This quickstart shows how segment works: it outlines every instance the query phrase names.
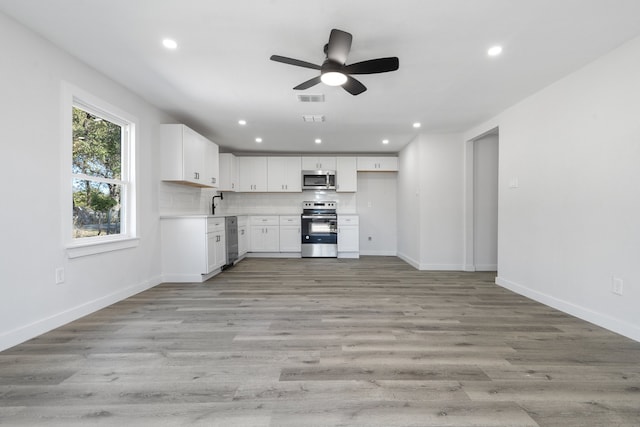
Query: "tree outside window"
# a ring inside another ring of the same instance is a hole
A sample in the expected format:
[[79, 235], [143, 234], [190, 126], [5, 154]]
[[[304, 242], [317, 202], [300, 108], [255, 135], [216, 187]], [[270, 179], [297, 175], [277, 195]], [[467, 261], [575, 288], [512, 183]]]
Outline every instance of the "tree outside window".
[[74, 105], [72, 116], [72, 145], [73, 225], [73, 238], [78, 239], [101, 236], [116, 235], [121, 233], [123, 200], [126, 183], [123, 179], [122, 161], [123, 143], [127, 126], [118, 124]]

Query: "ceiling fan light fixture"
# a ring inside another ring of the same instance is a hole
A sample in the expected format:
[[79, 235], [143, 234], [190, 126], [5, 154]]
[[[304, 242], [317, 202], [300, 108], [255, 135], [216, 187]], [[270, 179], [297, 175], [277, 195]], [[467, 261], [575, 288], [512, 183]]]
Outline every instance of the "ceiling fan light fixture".
[[322, 73], [321, 77], [321, 81], [327, 85], [332, 86], [340, 86], [344, 84], [347, 80], [347, 76], [341, 72], [333, 71]]

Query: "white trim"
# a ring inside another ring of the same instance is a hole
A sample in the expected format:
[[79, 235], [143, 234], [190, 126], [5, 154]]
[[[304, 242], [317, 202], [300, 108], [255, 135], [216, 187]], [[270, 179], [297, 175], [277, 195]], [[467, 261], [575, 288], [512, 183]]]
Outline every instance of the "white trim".
[[251, 258], [301, 258], [301, 252], [247, 252], [246, 257]]
[[420, 265], [418, 261], [398, 251], [397, 256], [397, 257], [401, 259], [413, 267], [419, 270]]
[[[69, 190], [62, 191], [60, 208], [62, 221], [61, 232], [61, 237], [66, 247], [68, 257], [73, 258], [135, 247], [140, 243], [137, 234], [137, 212], [136, 205], [137, 197], [136, 190], [137, 186], [136, 177], [136, 143], [135, 138], [138, 119], [134, 116], [91, 94], [67, 82], [62, 81], [61, 86], [61, 136], [60, 140], [61, 150], [61, 188]], [[121, 201], [121, 233], [117, 235], [111, 235], [79, 239], [73, 239], [72, 211], [73, 177], [78, 175], [72, 173], [71, 161], [72, 151], [71, 143], [72, 137], [72, 110], [74, 106], [113, 122], [121, 126], [123, 131], [122, 150], [121, 180], [107, 180], [97, 177], [88, 177], [87, 179], [98, 181], [114, 181], [122, 186]]]
[[388, 251], [364, 250], [360, 250], [360, 255], [365, 256], [397, 256], [397, 252], [395, 251]]
[[419, 270], [430, 271], [464, 271], [464, 265], [458, 264], [424, 264], [420, 263]]
[[137, 247], [139, 244], [139, 238], [115, 238], [115, 235], [113, 240], [109, 241], [102, 240], [98, 241], [90, 241], [72, 245], [66, 247], [67, 256], [70, 258], [75, 258], [92, 255], [113, 251]]
[[0, 351], [5, 350], [68, 323], [125, 299], [151, 288], [161, 283], [160, 277], [154, 277], [146, 281], [137, 284], [77, 306], [70, 309], [36, 321], [24, 326], [12, 330], [0, 335]]
[[360, 257], [359, 252], [338, 252], [337, 258], [351, 259], [357, 259]]
[[494, 282], [498, 285], [543, 304], [597, 325], [627, 337], [636, 341], [640, 342], [640, 327], [627, 322], [592, 310], [532, 289], [524, 285], [508, 280], [503, 277], [497, 276]]
[[486, 271], [497, 271], [497, 264], [479, 264], [475, 265], [475, 271], [481, 271], [479, 272]]

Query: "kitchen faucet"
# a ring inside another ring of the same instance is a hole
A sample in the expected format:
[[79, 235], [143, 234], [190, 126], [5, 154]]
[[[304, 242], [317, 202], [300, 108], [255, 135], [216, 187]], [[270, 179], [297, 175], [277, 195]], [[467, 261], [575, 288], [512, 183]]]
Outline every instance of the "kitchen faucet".
[[219, 199], [223, 200], [223, 193], [218, 194], [220, 195], [215, 195], [212, 197], [211, 204], [211, 214], [214, 215], [215, 215], [215, 203], [214, 203], [216, 198], [221, 198]]

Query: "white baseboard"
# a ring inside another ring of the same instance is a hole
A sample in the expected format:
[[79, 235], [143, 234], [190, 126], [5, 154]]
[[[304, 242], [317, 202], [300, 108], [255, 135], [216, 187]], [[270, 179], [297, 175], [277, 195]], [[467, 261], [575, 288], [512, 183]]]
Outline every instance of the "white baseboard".
[[301, 252], [248, 252], [246, 255], [247, 258], [301, 258]]
[[133, 285], [88, 302], [56, 314], [36, 321], [0, 335], [0, 351], [4, 350], [19, 344], [92, 313], [115, 303], [125, 299], [162, 283], [161, 277], [158, 276], [141, 283]]
[[420, 264], [419, 270], [430, 271], [464, 271], [464, 266], [461, 264]]
[[399, 252], [397, 254], [398, 257], [413, 267], [419, 270], [419, 262], [410, 257], [403, 253]]
[[497, 264], [477, 264], [473, 267], [475, 267], [475, 271], [497, 271]]
[[495, 283], [514, 292], [546, 305], [619, 334], [634, 340], [640, 342], [640, 327], [602, 313], [600, 313], [544, 293], [539, 292], [526, 286], [508, 280], [503, 277], [497, 277]]
[[366, 250], [362, 250], [358, 253], [363, 256], [397, 256], [397, 252], [395, 251], [380, 251]]
[[360, 257], [359, 253], [357, 252], [338, 252], [338, 258], [357, 259]]

